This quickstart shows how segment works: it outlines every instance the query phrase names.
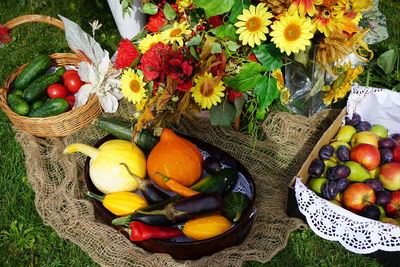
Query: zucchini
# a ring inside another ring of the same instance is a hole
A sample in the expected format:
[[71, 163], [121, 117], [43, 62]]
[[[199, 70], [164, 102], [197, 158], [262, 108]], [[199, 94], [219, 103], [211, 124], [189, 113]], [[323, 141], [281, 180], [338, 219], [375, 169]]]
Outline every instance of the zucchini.
[[250, 199], [244, 194], [240, 192], [231, 192], [227, 194], [226, 194], [223, 200], [223, 205], [222, 212], [224, 216], [232, 222], [238, 222], [242, 215], [246, 210], [250, 202]]
[[29, 113], [29, 106], [27, 102], [22, 96], [15, 94], [9, 94], [7, 97], [7, 102], [10, 108], [16, 113], [20, 115], [25, 116]]
[[68, 107], [68, 103], [65, 99], [61, 98], [55, 98], [49, 100], [44, 103], [39, 107], [29, 112], [28, 116], [31, 117], [46, 117], [55, 116], [67, 111]]
[[[132, 127], [130, 122], [123, 121], [111, 118], [98, 117], [95, 121], [95, 126], [100, 129], [101, 129], [118, 138], [123, 140], [132, 141]], [[150, 130], [145, 129], [135, 135], [134, 140], [135, 144], [137, 145], [147, 153], [151, 151], [154, 146], [159, 142], [159, 137], [152, 134]]]
[[25, 89], [23, 97], [27, 100], [27, 101], [32, 102], [41, 98], [45, 94], [48, 87], [49, 86], [59, 81], [62, 75], [65, 71], [65, 67], [63, 67], [59, 69], [54, 73], [52, 73], [46, 74], [36, 79]]
[[[238, 179], [238, 172], [234, 169], [230, 168], [226, 168], [213, 175], [209, 175], [190, 187], [192, 189], [199, 192], [214, 192], [219, 193], [224, 195], [230, 191], [235, 185]], [[150, 211], [163, 209], [167, 205], [179, 199], [184, 198], [180, 195], [176, 195], [162, 202], [147, 206], [137, 211]], [[116, 225], [129, 225], [129, 222], [133, 220], [137, 217], [138, 219], [144, 216], [138, 212], [137, 212], [130, 215], [114, 219], [112, 223]], [[166, 217], [158, 219], [161, 221]]]
[[36, 57], [33, 61], [24, 68], [22, 72], [18, 75], [14, 81], [14, 88], [17, 89], [21, 90], [27, 88], [30, 83], [34, 80], [50, 66], [51, 59], [46, 55], [41, 55]]

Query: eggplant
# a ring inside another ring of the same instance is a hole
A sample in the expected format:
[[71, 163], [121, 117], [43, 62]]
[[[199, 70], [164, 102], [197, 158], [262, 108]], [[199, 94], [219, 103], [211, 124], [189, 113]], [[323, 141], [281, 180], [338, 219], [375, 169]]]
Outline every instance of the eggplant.
[[138, 182], [138, 186], [139, 190], [143, 196], [147, 201], [149, 204], [153, 204], [161, 202], [167, 199], [171, 198], [171, 196], [170, 196], [152, 184], [145, 180], [139, 178], [131, 172], [128, 166], [124, 163], [119, 163], [124, 166], [126, 166], [125, 167], [132, 178], [133, 178]]
[[118, 225], [128, 225], [132, 221], [139, 221], [150, 225], [159, 226], [168, 226], [173, 224], [191, 219], [197, 216], [217, 211], [221, 209], [223, 204], [222, 196], [218, 193], [205, 193], [200, 193], [193, 196], [177, 200], [167, 205], [164, 209], [148, 211], [139, 210], [135, 211], [132, 215], [118, 218], [113, 220], [112, 223]]

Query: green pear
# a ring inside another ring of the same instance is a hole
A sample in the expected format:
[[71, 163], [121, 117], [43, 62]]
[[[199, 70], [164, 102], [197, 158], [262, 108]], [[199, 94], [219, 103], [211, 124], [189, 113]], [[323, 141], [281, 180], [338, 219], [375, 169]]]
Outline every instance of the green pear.
[[379, 136], [376, 134], [370, 131], [363, 131], [357, 133], [352, 136], [350, 143], [353, 148], [359, 144], [370, 144], [375, 146], [378, 147]]
[[372, 178], [377, 179], [379, 178], [379, 173], [380, 167], [378, 167], [374, 169], [369, 171], [371, 175]]
[[370, 128], [370, 132], [372, 132], [379, 136], [381, 138], [387, 138], [388, 136], [388, 131], [384, 126], [380, 125], [373, 125], [371, 129]]
[[384, 208], [381, 206], [377, 206], [379, 209], [381, 213], [379, 220], [383, 219], [382, 218], [386, 217], [386, 214]]
[[336, 166], [337, 164], [336, 162], [329, 159], [328, 160], [324, 160], [325, 168], [321, 176], [321, 177], [325, 177], [326, 175], [327, 170], [328, 168]]
[[348, 148], [351, 149], [351, 145], [350, 147], [349, 143], [342, 141], [334, 141], [329, 144], [329, 145], [333, 146], [335, 149], [336, 151], [338, 147], [342, 145], [344, 145]]
[[356, 128], [350, 125], [343, 125], [339, 130], [334, 139], [338, 141], [349, 142], [350, 142], [351, 139], [353, 135], [357, 132]]
[[320, 195], [322, 194], [322, 193], [321, 189], [323, 184], [324, 184], [329, 180], [326, 178], [312, 178], [309, 183], [309, 188], [310, 186], [311, 190]]
[[371, 175], [369, 171], [365, 169], [362, 165], [356, 162], [352, 161], [347, 161], [343, 164], [349, 167], [351, 171], [349, 176], [347, 178], [349, 182], [362, 182], [367, 179], [371, 178]]

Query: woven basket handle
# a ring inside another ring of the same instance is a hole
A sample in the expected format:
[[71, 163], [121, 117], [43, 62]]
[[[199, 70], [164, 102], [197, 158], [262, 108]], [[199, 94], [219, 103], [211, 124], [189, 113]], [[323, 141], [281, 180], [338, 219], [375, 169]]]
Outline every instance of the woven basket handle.
[[[17, 17], [13, 19], [5, 24], [3, 25], [10, 29], [11, 29], [17, 26], [25, 23], [36, 22], [40, 22], [52, 25], [62, 30], [64, 30], [64, 23], [60, 20], [56, 18], [49, 16], [40, 15], [36, 14], [31, 14], [33, 15], [25, 15]], [[77, 51], [73, 49], [73, 48], [69, 46], [72, 51], [74, 51], [81, 61], [86, 61], [90, 63], [90, 59], [81, 51], [79, 50]]]
[[11, 29], [17, 26], [25, 23], [36, 22], [40, 22], [52, 25], [61, 29], [64, 30], [64, 25], [62, 21], [53, 17], [41, 15], [34, 14], [30, 15], [26, 15], [18, 17], [15, 18], [3, 25], [10, 29]]

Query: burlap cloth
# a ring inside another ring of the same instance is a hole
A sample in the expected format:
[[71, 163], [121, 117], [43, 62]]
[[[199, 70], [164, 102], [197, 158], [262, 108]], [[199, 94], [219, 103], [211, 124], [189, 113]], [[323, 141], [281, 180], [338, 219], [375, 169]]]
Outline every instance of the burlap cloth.
[[[248, 170], [255, 180], [257, 192], [256, 205], [258, 209], [253, 227], [247, 239], [239, 246], [231, 247], [213, 255], [194, 261], [177, 261], [167, 254], [155, 254], [149, 253], [131, 243], [127, 238], [108, 225], [104, 224], [97, 215], [91, 201], [84, 198], [85, 186], [82, 172], [85, 157], [79, 153], [70, 156], [62, 155], [65, 145], [78, 142], [92, 145], [106, 134], [91, 126], [65, 138], [40, 139], [18, 130], [16, 137], [25, 153], [28, 178], [36, 194], [35, 205], [45, 224], [51, 226], [60, 236], [69, 240], [78, 245], [98, 263], [104, 266], [174, 266], [183, 264], [197, 266], [241, 266], [244, 261], [253, 260], [265, 263], [286, 246], [289, 234], [305, 224], [298, 219], [288, 217], [285, 213], [288, 187], [289, 182], [296, 173], [317, 141], [339, 112], [335, 110], [326, 110], [310, 118], [278, 112], [269, 115], [262, 126], [267, 140], [258, 142], [253, 145], [249, 136], [226, 128], [210, 127], [207, 120], [183, 120], [176, 129], [180, 133], [192, 136], [221, 148], [237, 158]], [[123, 103], [118, 113], [112, 117], [127, 117], [131, 114], [130, 105]]]

